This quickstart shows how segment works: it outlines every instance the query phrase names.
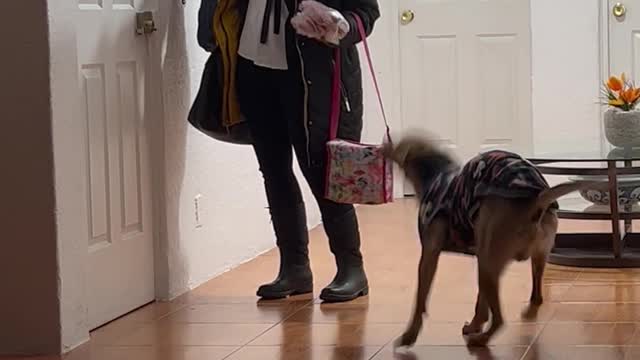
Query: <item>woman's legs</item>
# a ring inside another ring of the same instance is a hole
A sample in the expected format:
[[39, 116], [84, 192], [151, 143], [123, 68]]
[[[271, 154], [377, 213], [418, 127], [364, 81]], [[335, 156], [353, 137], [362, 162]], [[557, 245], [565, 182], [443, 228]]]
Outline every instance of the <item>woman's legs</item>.
[[362, 255], [360, 251], [360, 236], [358, 222], [355, 210], [353, 205], [341, 204], [325, 199], [324, 194], [325, 169], [326, 161], [322, 160], [310, 167], [305, 163], [302, 157], [298, 156], [303, 173], [310, 186], [319, 206], [325, 231], [329, 240], [330, 248], [335, 257], [337, 268], [337, 272], [332, 282], [321, 291], [320, 298], [325, 301], [334, 302], [349, 301], [361, 296], [368, 294], [368, 282], [364, 271]]
[[328, 137], [321, 139], [313, 138], [307, 143], [306, 130], [303, 121], [303, 92], [299, 69], [293, 68], [287, 71], [270, 70], [257, 67], [242, 58], [239, 62], [238, 86], [241, 109], [248, 120], [254, 141], [254, 147], [263, 177], [281, 260], [279, 274], [274, 282], [261, 286], [258, 290], [258, 295], [267, 298], [279, 298], [293, 294], [311, 292], [313, 287], [308, 255], [308, 237], [305, 210], [300, 189], [292, 169], [292, 145], [295, 150], [301, 169], [318, 203], [326, 233], [329, 239], [330, 248], [335, 257], [338, 270], [334, 279], [322, 292], [320, 296], [324, 301], [348, 301], [368, 293], [368, 282], [364, 272], [362, 256], [360, 250], [360, 236], [356, 214], [353, 205], [340, 204], [324, 199], [325, 170], [326, 166], [325, 147]]
[[308, 234], [305, 209], [300, 188], [292, 169], [292, 147], [288, 132], [288, 127], [283, 115], [278, 96], [278, 81], [282, 72], [256, 67], [244, 60], [240, 60], [238, 78], [241, 107], [249, 123], [254, 143], [253, 145], [264, 180], [265, 188], [274, 230], [280, 255], [280, 267], [278, 275], [274, 281], [259, 288], [257, 295], [266, 298], [280, 298], [295, 294], [312, 292], [313, 284], [308, 255]]
[[327, 131], [313, 132], [327, 134], [322, 138], [313, 135], [307, 142], [306, 130], [304, 125], [303, 90], [299, 69], [293, 68], [288, 71], [289, 77], [280, 88], [282, 107], [289, 126], [289, 136], [295, 150], [300, 167], [319, 206], [325, 231], [329, 240], [330, 248], [335, 257], [337, 266], [337, 273], [334, 279], [319, 295], [322, 300], [333, 302], [352, 300], [368, 293], [368, 283], [364, 270], [362, 256], [360, 250], [360, 236], [356, 212], [352, 205], [336, 203], [325, 198], [326, 156], [326, 143], [329, 137], [328, 128], [328, 119], [314, 119], [308, 126], [317, 126], [326, 127]]

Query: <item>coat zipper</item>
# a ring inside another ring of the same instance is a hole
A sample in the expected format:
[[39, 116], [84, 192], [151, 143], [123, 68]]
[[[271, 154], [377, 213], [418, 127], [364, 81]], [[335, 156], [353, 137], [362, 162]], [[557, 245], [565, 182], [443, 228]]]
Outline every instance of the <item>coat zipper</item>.
[[349, 113], [351, 112], [351, 108], [348, 93], [346, 88], [343, 83], [341, 79], [340, 83], [341, 85], [341, 91], [343, 99], [347, 113]]
[[[307, 81], [305, 73], [305, 67], [303, 58], [298, 39], [298, 35], [295, 35], [296, 37], [295, 41], [300, 63], [301, 69], [301, 76], [303, 84], [304, 94], [304, 100], [303, 104], [304, 108], [303, 115], [304, 127], [306, 139], [306, 147], [307, 163], [308, 167], [311, 167], [310, 144], [310, 136], [308, 114], [309, 90]], [[295, 9], [298, 9], [299, 5], [299, 0], [295, 0]]]

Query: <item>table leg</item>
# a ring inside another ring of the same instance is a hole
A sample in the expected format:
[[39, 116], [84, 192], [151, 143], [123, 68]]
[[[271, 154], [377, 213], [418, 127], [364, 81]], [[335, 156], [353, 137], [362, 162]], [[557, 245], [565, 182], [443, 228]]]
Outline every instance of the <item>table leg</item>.
[[[624, 229], [625, 233], [631, 233], [632, 231], [632, 220], [630, 219], [625, 219], [624, 222]], [[628, 210], [625, 207], [625, 211], [629, 211], [632, 209]]]
[[614, 257], [617, 259], [621, 257], [621, 245], [620, 216], [618, 206], [618, 192], [616, 168], [616, 161], [608, 161], [608, 176], [609, 192], [612, 227], [612, 237]]
[[[632, 219], [625, 219], [624, 222], [624, 233], [621, 238], [622, 245], [621, 243], [621, 245], [624, 250], [624, 246], [625, 247], [627, 234], [631, 234], [633, 230], [632, 225]], [[624, 211], [628, 213], [632, 212], [633, 208], [632, 204], [626, 204], [624, 207]], [[625, 160], [624, 163], [625, 168], [628, 168], [633, 166], [633, 162], [629, 160]]]

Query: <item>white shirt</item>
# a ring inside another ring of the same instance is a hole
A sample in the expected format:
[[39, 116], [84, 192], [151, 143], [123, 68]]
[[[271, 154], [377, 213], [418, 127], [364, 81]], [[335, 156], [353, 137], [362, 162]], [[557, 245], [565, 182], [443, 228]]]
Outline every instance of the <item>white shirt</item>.
[[285, 0], [275, 0], [282, 1], [281, 22], [281, 28], [278, 35], [274, 33], [274, 10], [270, 15], [267, 40], [265, 44], [261, 44], [260, 40], [264, 14], [267, 0], [249, 0], [249, 2], [244, 24], [244, 28], [242, 32], [239, 45], [238, 54], [244, 58], [253, 61], [255, 65], [272, 69], [283, 70], [288, 70], [285, 37], [285, 25], [289, 15]]

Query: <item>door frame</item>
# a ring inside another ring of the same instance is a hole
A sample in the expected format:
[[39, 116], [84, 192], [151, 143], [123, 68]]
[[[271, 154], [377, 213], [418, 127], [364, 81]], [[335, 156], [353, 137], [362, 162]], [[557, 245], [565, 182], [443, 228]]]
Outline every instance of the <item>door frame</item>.
[[[399, 17], [400, 9], [399, 0], [384, 0], [379, 2], [381, 17], [377, 22], [374, 34], [371, 40], [372, 54], [377, 73], [381, 75], [380, 84], [381, 90], [388, 114], [389, 125], [393, 135], [398, 133], [403, 127], [403, 117], [401, 103], [402, 96], [401, 91], [402, 87], [400, 65], [400, 26]], [[404, 176], [398, 166], [394, 163], [394, 189], [393, 194], [394, 198], [404, 198]], [[375, 54], [385, 52], [390, 54], [389, 63], [381, 62], [382, 57]], [[367, 107], [365, 111], [379, 112], [377, 102], [371, 102], [369, 106], [375, 106], [370, 109]], [[366, 64], [363, 51], [360, 51], [361, 63]], [[376, 51], [378, 47], [384, 47], [384, 52]], [[369, 77], [368, 72], [363, 71], [363, 76]], [[386, 68], [380, 65], [387, 65]], [[365, 107], [367, 103], [365, 98]]]
[[151, 204], [153, 231], [154, 286], [155, 300], [169, 300], [168, 287], [169, 275], [168, 271], [167, 254], [163, 250], [168, 241], [167, 232], [166, 210], [167, 206], [165, 188], [166, 173], [165, 142], [166, 112], [164, 98], [164, 80], [162, 68], [165, 49], [166, 35], [168, 30], [167, 11], [164, 7], [164, 0], [158, 0], [158, 7], [154, 13], [154, 19], [158, 31], [147, 38], [147, 45], [152, 55], [148, 60], [145, 93], [149, 88], [153, 89], [153, 100], [151, 104], [149, 117], [154, 120], [147, 122], [154, 125], [148, 128], [148, 134], [150, 141], [150, 153], [149, 160], [151, 164]]
[[[598, 14], [599, 54], [599, 64], [600, 62], [599, 76], [600, 84], [603, 84], [606, 79], [608, 79], [610, 72], [610, 27], [609, 29], [610, 24], [608, 0], [599, 0], [598, 5], [599, 9]], [[609, 144], [604, 135], [604, 106], [600, 105], [599, 121], [600, 143], [601, 151], [611, 150], [613, 147]]]

